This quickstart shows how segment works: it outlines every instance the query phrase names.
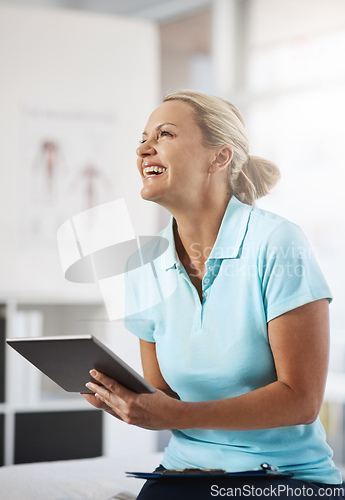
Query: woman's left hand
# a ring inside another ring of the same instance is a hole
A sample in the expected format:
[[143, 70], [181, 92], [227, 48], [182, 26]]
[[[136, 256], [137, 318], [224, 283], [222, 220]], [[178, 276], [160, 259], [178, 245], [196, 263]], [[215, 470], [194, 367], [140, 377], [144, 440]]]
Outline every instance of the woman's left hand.
[[90, 375], [103, 386], [90, 382], [85, 385], [94, 392], [94, 396], [86, 393], [82, 394], [89, 403], [98, 408], [104, 409], [109, 413], [129, 424], [147, 429], [154, 430], [168, 429], [177, 428], [177, 418], [180, 413], [180, 409], [181, 401], [173, 398], [158, 389], [153, 393], [146, 393], [138, 394], [131, 391], [112, 379], [102, 373], [95, 370], [91, 370]]

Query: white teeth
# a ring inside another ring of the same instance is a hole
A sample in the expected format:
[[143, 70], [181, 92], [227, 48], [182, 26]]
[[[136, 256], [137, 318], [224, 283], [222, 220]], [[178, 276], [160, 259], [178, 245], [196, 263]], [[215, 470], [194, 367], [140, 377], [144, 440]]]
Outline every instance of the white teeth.
[[143, 173], [145, 177], [149, 176], [151, 172], [159, 173], [163, 173], [166, 169], [165, 167], [153, 166], [148, 166], [150, 167], [146, 167], [143, 169]]

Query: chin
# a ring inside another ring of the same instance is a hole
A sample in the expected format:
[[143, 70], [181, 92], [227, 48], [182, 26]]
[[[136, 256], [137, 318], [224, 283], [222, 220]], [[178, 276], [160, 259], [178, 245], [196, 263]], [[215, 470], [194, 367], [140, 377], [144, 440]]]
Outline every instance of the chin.
[[141, 191], [141, 196], [145, 201], [149, 201], [158, 202], [156, 201], [160, 198], [159, 197], [156, 193], [156, 195], [148, 190], [145, 189], [145, 186]]
[[164, 208], [166, 208], [166, 205], [164, 201], [164, 197], [160, 195], [146, 192], [143, 190], [142, 189], [141, 195], [142, 199], [146, 201], [149, 201], [157, 204], [163, 207]]

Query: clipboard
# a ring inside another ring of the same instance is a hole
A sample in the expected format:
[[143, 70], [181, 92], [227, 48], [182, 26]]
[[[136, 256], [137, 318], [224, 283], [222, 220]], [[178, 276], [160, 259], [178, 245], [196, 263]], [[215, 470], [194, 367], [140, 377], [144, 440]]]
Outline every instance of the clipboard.
[[222, 469], [206, 469], [192, 468], [171, 470], [167, 469], [150, 473], [146, 472], [126, 472], [127, 477], [133, 477], [141, 479], [153, 479], [158, 480], [200, 478], [212, 478], [260, 477], [292, 477], [293, 473], [280, 471], [278, 468], [267, 463], [261, 463], [260, 468], [249, 470], [232, 472], [228, 472]]

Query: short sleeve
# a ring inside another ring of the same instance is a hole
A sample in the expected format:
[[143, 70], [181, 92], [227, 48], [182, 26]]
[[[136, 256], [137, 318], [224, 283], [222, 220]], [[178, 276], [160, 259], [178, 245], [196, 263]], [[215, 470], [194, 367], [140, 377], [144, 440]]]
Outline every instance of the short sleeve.
[[283, 221], [275, 228], [262, 246], [260, 253], [259, 273], [261, 278], [263, 298], [267, 322], [287, 312], [310, 302], [324, 298], [332, 301], [332, 295], [311, 247], [302, 230], [296, 225], [288, 221]]
[[154, 321], [148, 318], [147, 309], [142, 311], [141, 297], [145, 292], [146, 287], [145, 286], [142, 277], [136, 270], [137, 269], [128, 270], [128, 263], [125, 275], [125, 327], [132, 333], [141, 339], [150, 342], [155, 342], [153, 335], [154, 331]]

